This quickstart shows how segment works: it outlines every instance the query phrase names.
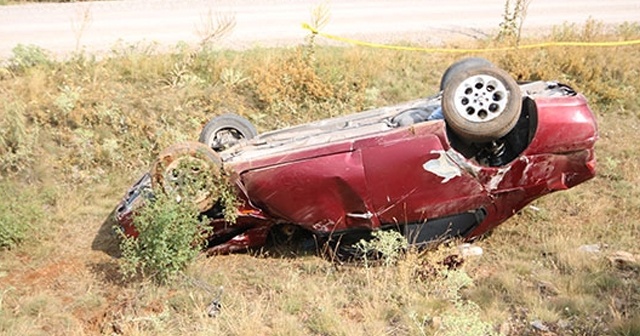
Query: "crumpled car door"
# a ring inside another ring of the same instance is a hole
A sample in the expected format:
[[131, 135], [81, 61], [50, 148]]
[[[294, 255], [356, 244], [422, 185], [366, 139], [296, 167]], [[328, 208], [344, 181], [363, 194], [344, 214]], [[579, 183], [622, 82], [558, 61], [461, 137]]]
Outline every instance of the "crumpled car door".
[[442, 122], [419, 124], [387, 133], [360, 145], [362, 150], [366, 181], [371, 194], [371, 203], [375, 214], [382, 225], [389, 224], [419, 223], [428, 220], [476, 210], [492, 203], [488, 193], [475, 177], [455, 163], [447, 154], [447, 148], [443, 147], [442, 139], [446, 139]]

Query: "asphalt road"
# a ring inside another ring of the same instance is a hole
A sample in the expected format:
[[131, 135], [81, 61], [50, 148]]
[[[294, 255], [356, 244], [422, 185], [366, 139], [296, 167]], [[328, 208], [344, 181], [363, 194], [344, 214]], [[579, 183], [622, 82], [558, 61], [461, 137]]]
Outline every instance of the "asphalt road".
[[[142, 41], [156, 42], [161, 46], [169, 47], [179, 42], [196, 43], [201, 40], [208, 22], [215, 21], [217, 17], [233, 17], [236, 23], [235, 28], [218, 43], [221, 47], [239, 49], [255, 46], [281, 46], [301, 43], [308, 32], [301, 28], [301, 23], [310, 21], [312, 8], [323, 2], [304, 0], [126, 0], [118, 1], [26, 4], [0, 7], [0, 59], [7, 59], [17, 44], [35, 44], [58, 55], [64, 55], [81, 48], [93, 52], [109, 51], [116, 43], [131, 44]], [[437, 43], [450, 38], [480, 38], [497, 31], [504, 9], [505, 0], [343, 0], [328, 2], [330, 21], [323, 31], [332, 34], [378, 42], [408, 41]], [[565, 23], [585, 23], [589, 18], [612, 25], [627, 21], [640, 22], [640, 0], [532, 0], [527, 13], [524, 35], [549, 31], [553, 26]]]

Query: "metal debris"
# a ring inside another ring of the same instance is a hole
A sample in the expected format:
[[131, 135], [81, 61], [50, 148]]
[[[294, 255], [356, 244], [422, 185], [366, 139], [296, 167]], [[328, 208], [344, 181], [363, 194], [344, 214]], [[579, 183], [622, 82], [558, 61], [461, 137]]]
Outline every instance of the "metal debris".
[[542, 321], [538, 320], [535, 320], [530, 323], [532, 327], [538, 330], [545, 332], [549, 331], [549, 329]]

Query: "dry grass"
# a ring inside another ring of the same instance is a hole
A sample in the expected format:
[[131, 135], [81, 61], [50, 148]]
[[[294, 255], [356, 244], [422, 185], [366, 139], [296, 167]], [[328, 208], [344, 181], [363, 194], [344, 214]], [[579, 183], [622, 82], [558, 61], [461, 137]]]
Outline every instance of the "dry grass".
[[[302, 49], [254, 49], [242, 53], [210, 51], [157, 54], [151, 46], [118, 47], [110, 58], [99, 60], [82, 53], [64, 62], [53, 62], [33, 49], [22, 50], [10, 67], [0, 71], [0, 185], [12, 195], [4, 199], [21, 204], [11, 221], [29, 221], [25, 237], [19, 245], [0, 251], [0, 333], [10, 335], [176, 334], [337, 335], [443, 335], [470, 334], [487, 326], [506, 335], [640, 335], [640, 265], [615, 265], [607, 258], [621, 250], [640, 256], [637, 239], [640, 235], [640, 183], [638, 151], [640, 120], [640, 77], [636, 66], [640, 51], [636, 46], [611, 49], [549, 49], [484, 55], [521, 79], [561, 79], [587, 95], [599, 118], [601, 138], [597, 145], [599, 177], [583, 185], [539, 200], [477, 243], [485, 249], [483, 257], [467, 260], [455, 273], [441, 273], [437, 263], [453, 251], [448, 246], [426, 255], [411, 253], [390, 266], [339, 265], [319, 256], [275, 257], [263, 252], [198, 259], [188, 270], [186, 280], [165, 287], [145, 280], [124, 282], [117, 268], [115, 243], [109, 234], [108, 215], [123, 193], [159, 150], [174, 142], [196, 138], [201, 126], [212, 116], [231, 110], [250, 118], [261, 131], [431, 94], [437, 90], [441, 74], [454, 57], [351, 48], [316, 48], [313, 59]], [[581, 27], [559, 27], [551, 39], [588, 40], [640, 37], [638, 25], [622, 25], [614, 35], [593, 22]], [[217, 318], [207, 317], [205, 309], [223, 285], [222, 310]], [[600, 253], [581, 252], [580, 245], [600, 244]], [[532, 321], [541, 322], [549, 331], [535, 331]]]

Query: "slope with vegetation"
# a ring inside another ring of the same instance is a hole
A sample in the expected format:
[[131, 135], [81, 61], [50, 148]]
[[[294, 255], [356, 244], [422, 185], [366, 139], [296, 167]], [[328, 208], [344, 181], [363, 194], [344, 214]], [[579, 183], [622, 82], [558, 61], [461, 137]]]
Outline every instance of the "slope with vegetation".
[[[640, 234], [640, 170], [637, 144], [640, 140], [640, 77], [637, 66], [640, 50], [637, 46], [606, 48], [551, 48], [482, 54], [520, 80], [560, 80], [586, 95], [600, 122], [600, 137], [597, 147], [599, 177], [574, 189], [538, 200], [478, 243], [485, 251], [483, 256], [461, 261], [450, 256], [456, 249], [446, 245], [428, 253], [395, 254], [379, 263], [343, 264], [320, 256], [272, 250], [208, 258], [200, 255], [170, 282], [157, 282], [147, 275], [124, 279], [119, 263], [117, 242], [112, 235], [109, 213], [130, 184], [146, 169], [160, 150], [175, 142], [196, 138], [207, 119], [231, 110], [248, 118], [263, 131], [389, 104], [435, 93], [444, 68], [462, 55], [428, 54], [372, 49], [316, 47], [312, 38], [307, 46], [287, 49], [255, 49], [237, 52], [178, 47], [172, 53], [160, 53], [145, 45], [120, 47], [101, 59], [81, 52], [63, 61], [55, 61], [44, 51], [34, 46], [19, 46], [0, 74], [0, 283], [0, 333], [11, 335], [101, 334], [356, 335], [481, 335], [492, 334], [515, 335], [640, 335], [640, 275], [638, 238]], [[591, 41], [640, 38], [640, 25], [624, 24], [611, 31], [592, 21], [582, 26], [559, 26], [548, 39], [558, 41]], [[215, 318], [208, 317], [206, 306], [215, 298], [223, 305]], [[388, 245], [397, 239], [382, 235], [362, 248]], [[479, 49], [497, 42], [477, 41]]]

